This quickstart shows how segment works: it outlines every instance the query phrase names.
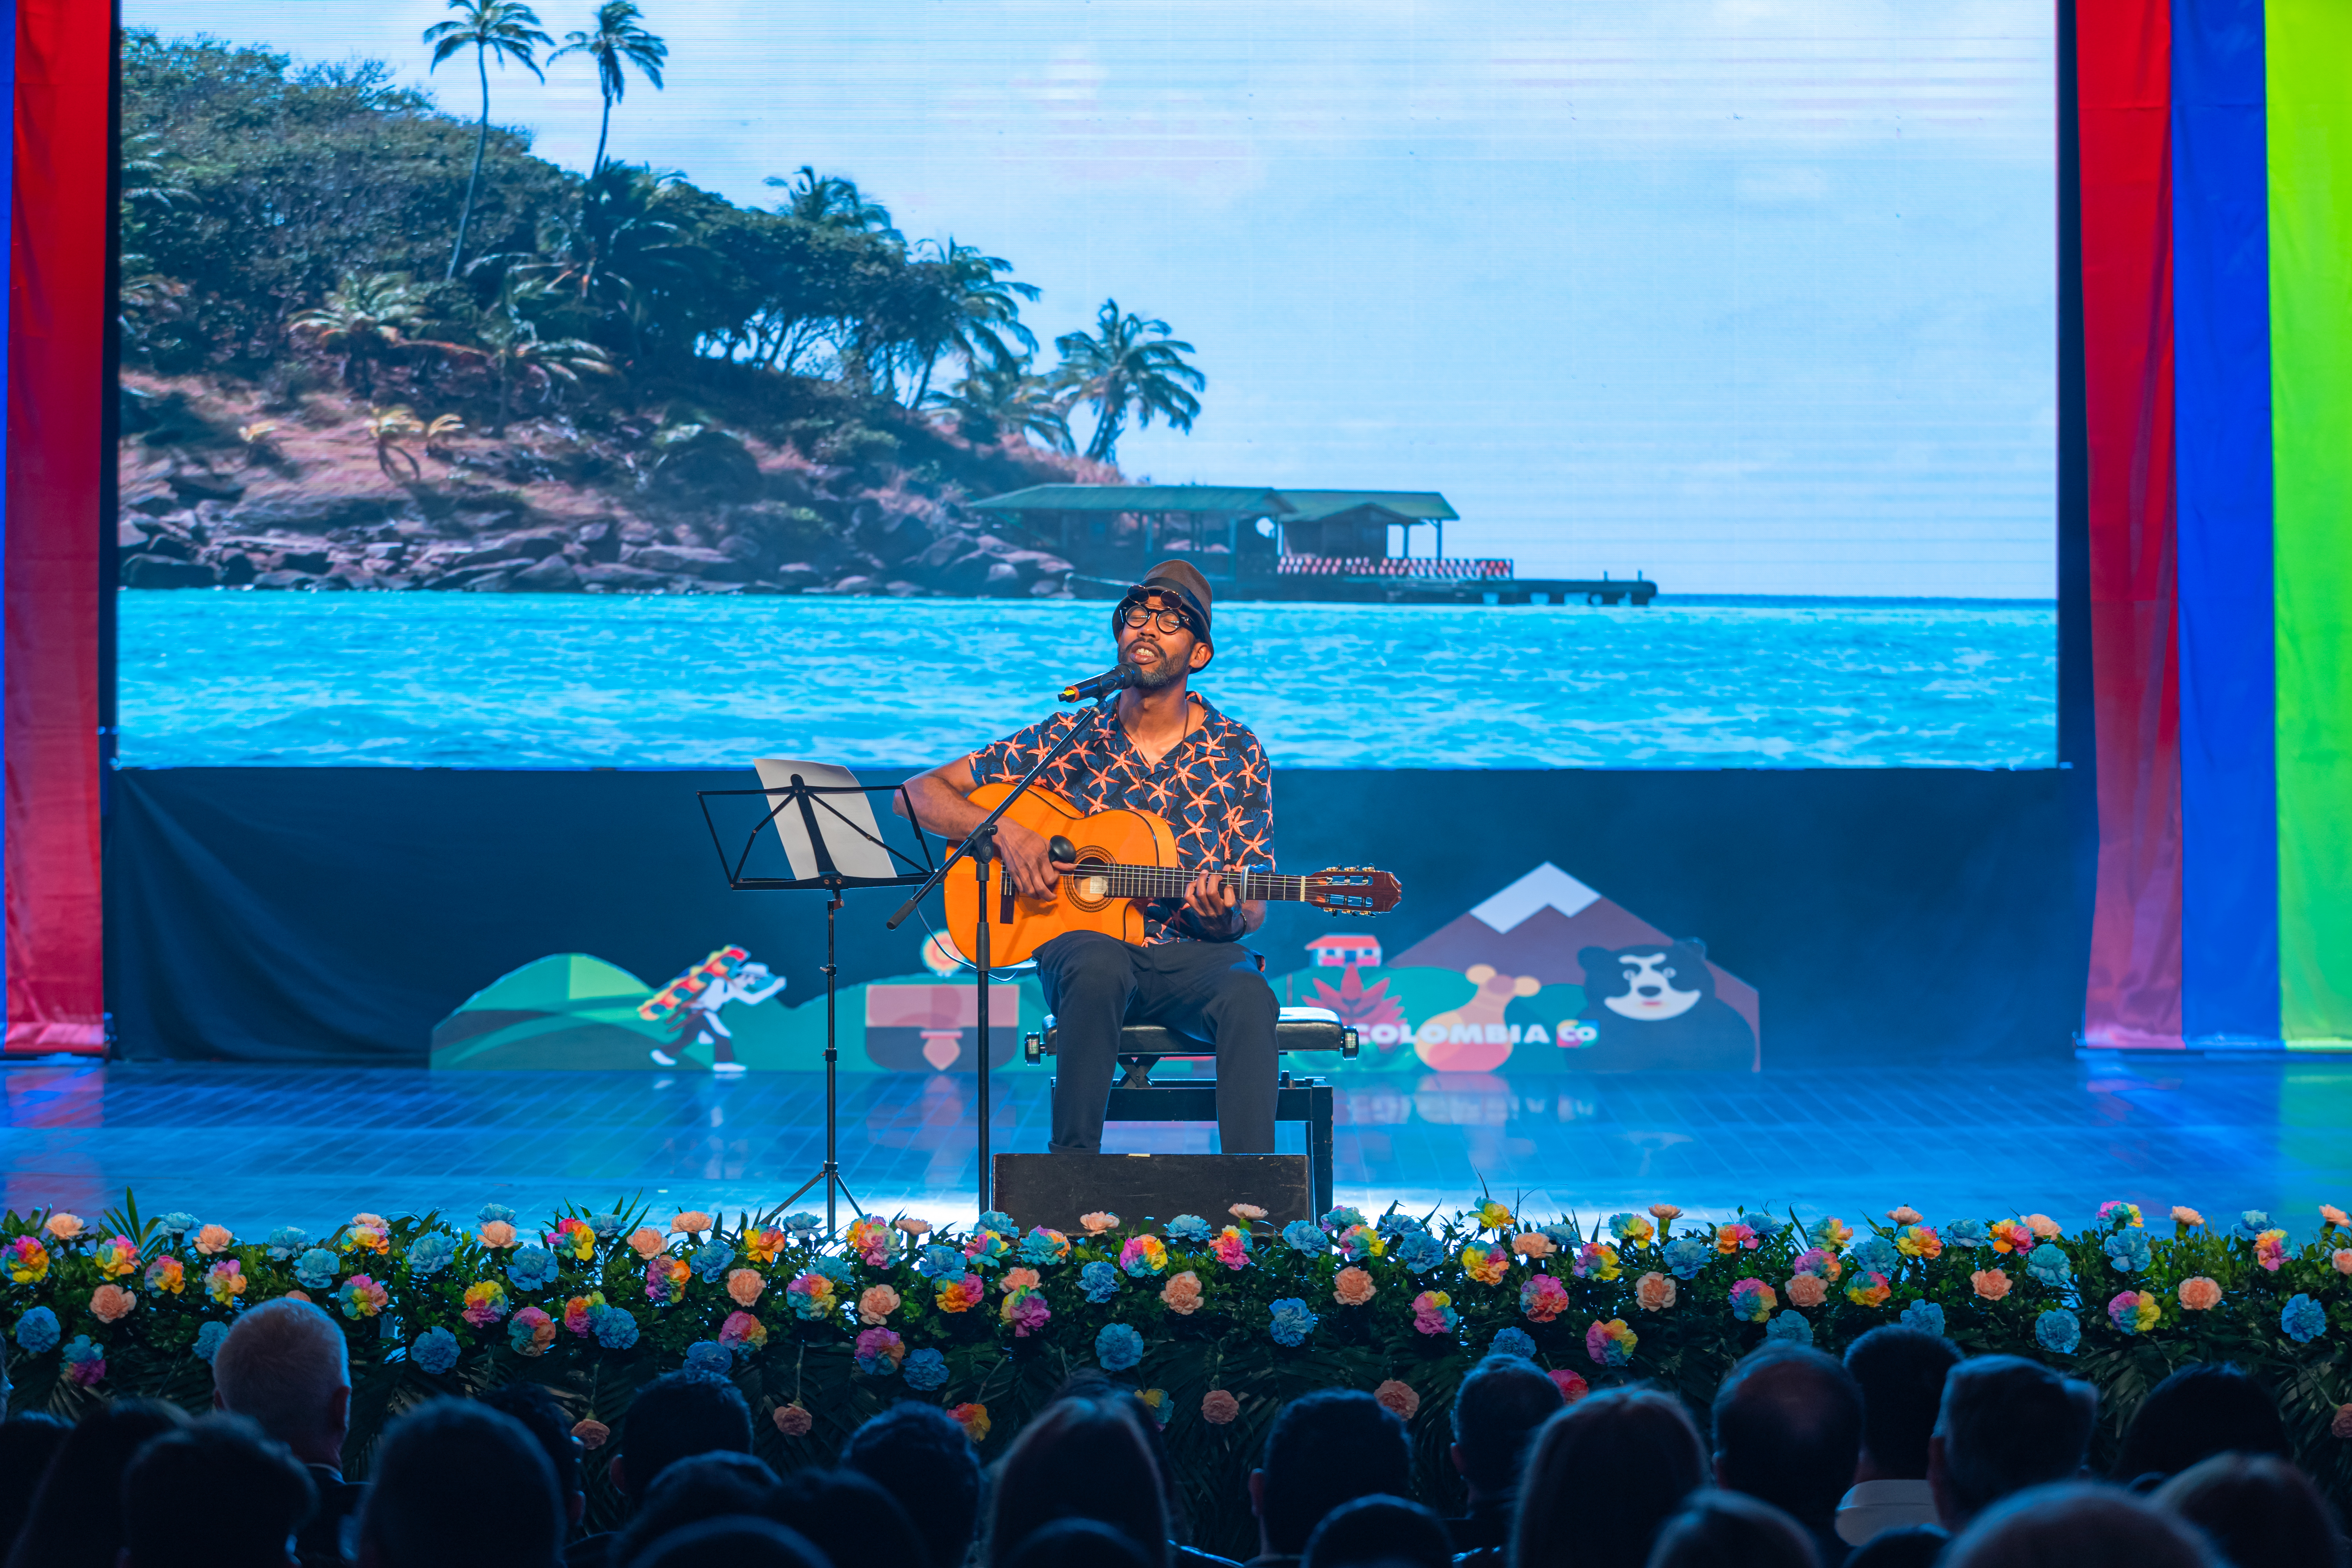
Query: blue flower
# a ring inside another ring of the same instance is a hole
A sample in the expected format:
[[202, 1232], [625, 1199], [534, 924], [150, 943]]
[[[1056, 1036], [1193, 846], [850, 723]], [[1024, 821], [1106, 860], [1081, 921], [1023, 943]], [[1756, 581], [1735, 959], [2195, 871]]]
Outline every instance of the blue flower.
[[220, 1345], [228, 1335], [228, 1325], [216, 1321], [206, 1321], [200, 1326], [191, 1352], [208, 1364], [212, 1362]]
[[557, 1260], [547, 1248], [534, 1245], [522, 1247], [515, 1252], [507, 1269], [509, 1279], [520, 1289], [531, 1290], [541, 1289], [556, 1280], [559, 1272]]
[[919, 1271], [927, 1279], [960, 1278], [967, 1272], [964, 1257], [961, 1250], [952, 1247], [935, 1243], [926, 1245], [918, 1266]]
[[1986, 1222], [1976, 1219], [1958, 1219], [1947, 1223], [1939, 1232], [1948, 1249], [1953, 1247], [1977, 1248], [1985, 1245], [1990, 1237]]
[[1766, 1324], [1765, 1336], [1767, 1342], [1788, 1342], [1801, 1345], [1811, 1344], [1812, 1338], [1812, 1329], [1809, 1321], [1795, 1310], [1783, 1310], [1775, 1314]]
[[1375, 1226], [1377, 1233], [1385, 1237], [1395, 1237], [1425, 1231], [1426, 1227], [1422, 1220], [1410, 1215], [1399, 1212], [1392, 1207], [1381, 1216]]
[[304, 1250], [310, 1244], [308, 1233], [299, 1227], [288, 1226], [273, 1231], [268, 1239], [267, 1246], [269, 1257], [276, 1261], [286, 1261]]
[[600, 1344], [609, 1349], [623, 1350], [633, 1346], [638, 1339], [639, 1328], [634, 1317], [625, 1310], [607, 1305], [591, 1310], [592, 1330]]
[[[731, 1374], [733, 1363], [732, 1352], [727, 1346], [715, 1341], [699, 1341], [689, 1344], [686, 1349], [684, 1360], [686, 1368], [711, 1373], [723, 1377]], [[861, 1365], [861, 1370], [871, 1370]]]
[[293, 1272], [299, 1283], [309, 1289], [322, 1289], [333, 1285], [338, 1270], [338, 1260], [334, 1252], [320, 1247], [312, 1247], [303, 1253], [295, 1262]]
[[2307, 1343], [2327, 1331], [2327, 1321], [2325, 1309], [2307, 1294], [2298, 1293], [2286, 1302], [2281, 1312], [2281, 1330], [2297, 1343]]
[[1120, 1276], [1115, 1265], [1104, 1260], [1095, 1260], [1086, 1264], [1080, 1273], [1081, 1288], [1089, 1301], [1099, 1304], [1109, 1300], [1118, 1290]]
[[1760, 1240], [1771, 1240], [1788, 1228], [1788, 1223], [1767, 1211], [1743, 1211], [1739, 1216], [1741, 1222], [1748, 1224]]
[[1551, 1239], [1559, 1251], [1573, 1252], [1583, 1245], [1580, 1228], [1573, 1221], [1565, 1220], [1541, 1227], [1541, 1233]]
[[1336, 1233], [1350, 1226], [1369, 1223], [1360, 1210], [1350, 1206], [1339, 1206], [1325, 1214], [1318, 1222], [1321, 1228], [1328, 1232]]
[[1711, 1256], [1711, 1249], [1706, 1242], [1695, 1237], [1685, 1236], [1668, 1241], [1663, 1252], [1670, 1271], [1678, 1279], [1686, 1281], [1696, 1278]]
[[609, 1212], [589, 1215], [586, 1222], [600, 1240], [608, 1240], [618, 1234], [623, 1225], [619, 1215]]
[[68, 1364], [82, 1364], [104, 1362], [104, 1349], [91, 1342], [86, 1334], [79, 1334], [64, 1347], [63, 1359]]
[[1126, 1324], [1114, 1324], [1104, 1327], [1095, 1339], [1095, 1351], [1099, 1363], [1108, 1372], [1123, 1371], [1137, 1365], [1142, 1357], [1144, 1342], [1139, 1331]]
[[406, 1256], [406, 1264], [412, 1274], [418, 1277], [429, 1277], [447, 1267], [455, 1259], [456, 1245], [450, 1237], [439, 1232], [428, 1232], [418, 1237], [409, 1247]]
[[1892, 1276], [1898, 1267], [1899, 1256], [1895, 1248], [1884, 1236], [1873, 1232], [1855, 1243], [1850, 1253], [1850, 1259], [1865, 1270]]
[[511, 1207], [495, 1203], [485, 1203], [478, 1213], [477, 1221], [480, 1224], [498, 1222], [512, 1222], [516, 1217], [516, 1211]]
[[2102, 1240], [2110, 1266], [2117, 1271], [2129, 1273], [2148, 1268], [2152, 1259], [2150, 1246], [2146, 1230], [2137, 1228], [2127, 1228], [2109, 1233]]
[[1015, 1253], [1021, 1261], [1031, 1266], [1047, 1266], [1062, 1260], [1062, 1251], [1051, 1237], [1034, 1231], [1023, 1239]]
[[1629, 1212], [1612, 1215], [1607, 1223], [1612, 1237], [1621, 1242], [1625, 1240], [1629, 1233], [1638, 1224], [1650, 1223]]
[[197, 1216], [184, 1211], [172, 1211], [163, 1215], [160, 1222], [164, 1229], [175, 1238], [198, 1226]]
[[852, 1283], [855, 1278], [854, 1267], [846, 1258], [835, 1254], [816, 1258], [810, 1266], [811, 1270], [843, 1286]]
[[2054, 1245], [2045, 1242], [2035, 1247], [2026, 1258], [2029, 1274], [2039, 1283], [2054, 1288], [2065, 1286], [2072, 1278], [2072, 1264], [2066, 1254]]
[[1316, 1224], [1306, 1220], [1292, 1221], [1282, 1229], [1282, 1237], [1289, 1246], [1301, 1254], [1318, 1257], [1327, 1254], [1329, 1249], [1329, 1238]]
[[1946, 1333], [1946, 1315], [1940, 1305], [1927, 1301], [1915, 1301], [1906, 1306], [1900, 1315], [1899, 1321], [1902, 1326], [1940, 1337]]
[[1416, 1230], [1404, 1235], [1396, 1246], [1396, 1257], [1404, 1267], [1417, 1274], [1441, 1264], [1448, 1257], [1444, 1245], [1425, 1231]]
[[16, 1337], [18, 1343], [27, 1353], [41, 1354], [56, 1348], [61, 1339], [61, 1326], [53, 1310], [47, 1306], [36, 1306], [25, 1313], [16, 1325]]
[[2042, 1313], [2035, 1321], [2034, 1333], [2037, 1343], [2044, 1349], [2059, 1353], [2072, 1353], [2081, 1341], [2081, 1324], [2074, 1312], [2062, 1309], [2052, 1309]]
[[1270, 1335], [1278, 1343], [1287, 1347], [1295, 1347], [1303, 1342], [1314, 1331], [1319, 1320], [1302, 1299], [1288, 1298], [1270, 1302]]
[[1213, 1233], [1206, 1220], [1200, 1216], [1192, 1215], [1181, 1215], [1170, 1221], [1166, 1227], [1166, 1234], [1170, 1239], [1192, 1243], [1206, 1242]]
[[1020, 1227], [1011, 1215], [1001, 1211], [989, 1211], [979, 1215], [978, 1228], [1012, 1236], [1020, 1235]]
[[2235, 1238], [2249, 1241], [2256, 1240], [2263, 1231], [2272, 1228], [2270, 1219], [2265, 1211], [2249, 1210], [2243, 1211], [2238, 1224], [2232, 1227], [2230, 1233]]
[[916, 1390], [929, 1392], [945, 1385], [949, 1378], [949, 1370], [941, 1352], [929, 1348], [913, 1351], [907, 1358], [902, 1370], [908, 1385]]
[[[688, 1255], [689, 1266], [705, 1283], [717, 1283], [724, 1271], [734, 1259], [734, 1248], [728, 1243], [714, 1239], [700, 1246]], [[554, 1273], [551, 1260], [550, 1278]]]
[[795, 1237], [803, 1238], [824, 1229], [824, 1223], [820, 1217], [812, 1213], [803, 1212], [787, 1215], [783, 1221], [783, 1227]]
[[455, 1367], [460, 1356], [460, 1343], [447, 1328], [435, 1327], [425, 1331], [411, 1343], [408, 1360], [418, 1369], [430, 1374], [438, 1375], [446, 1373]]
[[1506, 1355], [1534, 1359], [1538, 1349], [1532, 1335], [1517, 1326], [1507, 1326], [1497, 1332], [1490, 1343], [1488, 1355]]

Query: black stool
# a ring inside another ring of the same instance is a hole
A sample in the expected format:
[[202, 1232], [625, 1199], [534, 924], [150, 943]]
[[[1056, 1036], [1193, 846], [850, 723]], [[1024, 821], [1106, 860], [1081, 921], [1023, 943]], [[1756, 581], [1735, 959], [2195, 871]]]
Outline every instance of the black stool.
[[[1164, 1058], [1214, 1058], [1213, 1045], [1156, 1025], [1128, 1025], [1122, 1027], [1117, 1058], [1124, 1074], [1108, 1093], [1107, 1121], [1215, 1121], [1216, 1115], [1214, 1082], [1154, 1084], [1149, 1077], [1154, 1066]], [[1334, 1090], [1327, 1079], [1294, 1076], [1285, 1068], [1278, 1079], [1276, 1120], [1307, 1125], [1313, 1196], [1318, 1215], [1334, 1207]], [[1359, 1032], [1324, 1007], [1282, 1006], [1276, 1034], [1278, 1054], [1332, 1050], [1344, 1061], [1359, 1055]], [[1055, 1053], [1055, 1021], [1049, 1014], [1041, 1031], [1024, 1036], [1024, 1059], [1033, 1065]]]

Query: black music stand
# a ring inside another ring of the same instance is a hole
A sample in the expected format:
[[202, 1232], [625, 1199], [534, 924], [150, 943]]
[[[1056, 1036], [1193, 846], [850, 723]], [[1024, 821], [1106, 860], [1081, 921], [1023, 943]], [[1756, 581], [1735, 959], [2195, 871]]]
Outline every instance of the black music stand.
[[[844, 905], [843, 892], [849, 889], [915, 886], [934, 878], [928, 838], [904, 794], [904, 785], [811, 785], [795, 771], [788, 787], [696, 792], [730, 888], [738, 890], [796, 890], [824, 889], [831, 894], [826, 909], [824, 1090], [825, 1152], [821, 1171], [782, 1202], [786, 1207], [821, 1183], [824, 1187], [828, 1234], [835, 1227], [835, 1190], [861, 1217], [865, 1213], [840, 1175], [837, 1160], [835, 914]], [[746, 875], [745, 869], [761, 834], [786, 807], [797, 807], [818, 875], [782, 878]], [[838, 795], [900, 795], [924, 859], [920, 863], [851, 820], [825, 798]], [[909, 870], [886, 877], [844, 875], [840, 870], [818, 820], [820, 808], [834, 822], [835, 829], [869, 841]], [[711, 798], [753, 796], [774, 802], [753, 824], [740, 854], [730, 861], [709, 805]], [[987, 1056], [986, 1021], [983, 1003], [981, 1051], [983, 1073]]]
[[[886, 923], [886, 929], [895, 931], [961, 860], [971, 859], [980, 889], [973, 961], [977, 989], [976, 1015], [981, 1042], [977, 1068], [977, 1196], [982, 1214], [991, 1209], [989, 999], [991, 967], [987, 886], [990, 861], [996, 859], [995, 826], [1001, 817], [1076, 740], [1098, 727], [1118, 699], [1116, 688], [1098, 698], [1091, 710], [1066, 731], [983, 818]], [[1015, 888], [1008, 876], [1000, 876], [998, 923], [1012, 923]]]

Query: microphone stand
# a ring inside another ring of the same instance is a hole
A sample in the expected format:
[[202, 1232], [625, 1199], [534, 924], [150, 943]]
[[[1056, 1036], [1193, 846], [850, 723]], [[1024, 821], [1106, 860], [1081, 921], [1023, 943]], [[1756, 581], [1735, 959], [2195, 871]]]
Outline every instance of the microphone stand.
[[[961, 860], [970, 859], [981, 893], [973, 956], [977, 984], [976, 1016], [979, 1036], [976, 1090], [978, 1120], [978, 1194], [980, 1212], [986, 1213], [991, 1206], [990, 990], [991, 980], [990, 922], [986, 886], [991, 860], [1002, 861], [995, 842], [996, 824], [1048, 768], [1081, 737], [1100, 727], [1116, 699], [1118, 688], [1103, 693], [1089, 710], [1072, 724], [1016, 784], [1004, 799], [991, 810], [886, 923], [886, 930], [895, 931]], [[1013, 915], [1014, 888], [1009, 873], [1000, 873], [998, 922], [1010, 924]]]

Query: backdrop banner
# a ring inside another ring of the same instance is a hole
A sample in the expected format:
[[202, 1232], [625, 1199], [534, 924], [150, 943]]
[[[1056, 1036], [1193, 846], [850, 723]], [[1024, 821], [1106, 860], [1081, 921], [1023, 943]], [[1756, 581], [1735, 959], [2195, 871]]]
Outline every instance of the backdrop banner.
[[[1337, 920], [1277, 905], [1253, 944], [1286, 1002], [1334, 1006], [1360, 1026], [1365, 1067], [1495, 1073], [1517, 1066], [1737, 1069], [2042, 1058], [2073, 1048], [2086, 936], [2071, 917], [2061, 771], [1278, 772], [1275, 795], [1283, 869], [1373, 863], [1403, 879], [1404, 904], [1385, 918]], [[823, 895], [729, 890], [694, 792], [750, 786], [750, 773], [235, 768], [121, 772], [108, 858], [109, 988], [123, 1055], [139, 1058], [423, 1064], [453, 1069], [660, 1067], [656, 1051], [691, 1069], [730, 1056], [754, 1069], [814, 1068], [822, 1040]], [[882, 930], [899, 894], [851, 892], [840, 925], [843, 1060], [856, 1070], [968, 1070], [976, 1056], [970, 981], [916, 923]], [[1002, 979], [991, 1058], [1009, 1065], [1042, 1006], [1034, 980], [1014, 972]]]

